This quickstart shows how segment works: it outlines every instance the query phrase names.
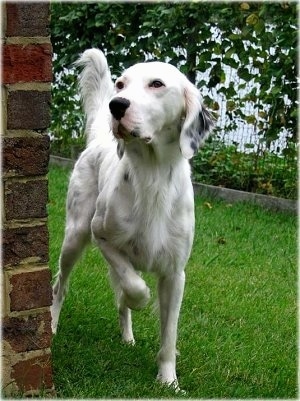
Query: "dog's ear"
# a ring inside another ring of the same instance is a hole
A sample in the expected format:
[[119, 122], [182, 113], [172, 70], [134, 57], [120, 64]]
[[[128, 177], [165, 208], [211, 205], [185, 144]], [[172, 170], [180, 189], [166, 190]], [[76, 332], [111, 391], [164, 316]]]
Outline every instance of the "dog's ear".
[[123, 139], [118, 139], [117, 149], [117, 153], [120, 160], [122, 158], [125, 150], [125, 146], [124, 141]]
[[213, 117], [203, 105], [201, 100], [201, 96], [197, 88], [188, 81], [187, 82], [184, 92], [185, 100], [185, 118], [182, 127], [180, 137], [180, 148], [183, 156], [187, 159], [191, 159], [208, 136], [214, 124]]

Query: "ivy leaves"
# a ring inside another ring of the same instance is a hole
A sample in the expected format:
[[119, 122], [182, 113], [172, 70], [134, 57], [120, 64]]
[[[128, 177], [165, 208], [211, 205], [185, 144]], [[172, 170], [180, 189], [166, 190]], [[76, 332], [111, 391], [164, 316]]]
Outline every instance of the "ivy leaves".
[[[106, 53], [114, 77], [118, 76], [120, 71], [134, 63], [151, 59], [158, 59], [168, 61], [177, 66], [188, 76], [190, 80], [207, 88], [206, 99], [212, 109], [216, 111], [221, 108], [216, 101], [216, 94], [221, 94], [227, 103], [227, 120], [225, 128], [229, 130], [236, 124], [235, 119], [254, 125], [263, 142], [268, 146], [284, 132], [287, 139], [285, 154], [295, 156], [297, 124], [297, 70], [296, 63], [297, 21], [296, 3], [247, 2], [237, 3], [203, 3], [199, 2], [183, 3], [105, 3], [76, 3], [52, 2], [52, 40], [55, 57], [54, 61], [55, 83], [53, 89], [53, 119], [52, 130], [55, 136], [76, 136], [83, 131], [76, 86], [77, 72], [73, 69], [72, 64], [81, 52], [90, 47], [99, 47]], [[251, 104], [255, 111], [250, 115], [245, 112], [246, 104]], [[233, 71], [237, 79], [232, 81], [227, 75]]]

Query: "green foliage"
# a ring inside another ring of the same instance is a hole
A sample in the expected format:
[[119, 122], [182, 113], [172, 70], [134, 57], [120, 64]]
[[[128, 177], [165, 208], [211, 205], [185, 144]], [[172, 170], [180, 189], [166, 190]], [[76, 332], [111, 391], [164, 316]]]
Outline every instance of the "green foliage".
[[297, 164], [268, 151], [260, 151], [247, 153], [238, 151], [238, 144], [234, 143], [229, 146], [224, 145], [221, 141], [214, 139], [210, 139], [193, 160], [193, 180], [212, 185], [276, 196], [286, 198], [297, 199]]
[[[237, 122], [253, 125], [261, 143], [266, 150], [283, 134], [288, 145], [282, 151], [282, 156], [288, 156], [291, 163], [295, 164], [297, 133], [297, 31], [298, 27], [296, 3], [262, 2], [225, 3], [213, 2], [121, 3], [117, 2], [81, 3], [52, 2], [52, 42], [55, 55], [54, 62], [55, 83], [53, 87], [53, 114], [51, 131], [57, 140], [56, 145], [63, 143], [67, 149], [69, 141], [82, 143], [83, 131], [83, 118], [77, 93], [76, 83], [78, 72], [73, 67], [73, 63], [80, 53], [91, 47], [101, 48], [106, 55], [114, 77], [123, 69], [136, 62], [151, 59], [158, 59], [171, 62], [176, 66], [201, 88], [208, 88], [205, 100], [210, 109], [217, 113], [221, 106], [216, 100], [216, 93], [226, 99], [226, 124], [224, 130], [229, 131], [237, 128]], [[240, 81], [228, 83], [227, 66], [234, 68]], [[247, 105], [254, 110], [253, 114], [246, 113]], [[203, 78], [204, 72], [209, 74], [208, 81]]]

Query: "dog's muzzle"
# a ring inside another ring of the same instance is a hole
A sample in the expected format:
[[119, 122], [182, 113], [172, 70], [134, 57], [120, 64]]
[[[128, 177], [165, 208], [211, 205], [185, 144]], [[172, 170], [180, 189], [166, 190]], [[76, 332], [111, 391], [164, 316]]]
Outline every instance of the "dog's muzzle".
[[143, 137], [140, 129], [136, 127], [129, 129], [122, 124], [121, 120], [125, 115], [126, 110], [130, 107], [130, 102], [128, 99], [121, 97], [115, 97], [110, 101], [109, 106], [112, 115], [116, 121], [113, 125], [113, 132], [116, 137], [120, 139], [128, 139], [131, 137], [136, 138], [140, 138], [144, 140], [147, 145], [151, 142], [151, 137], [147, 136]]

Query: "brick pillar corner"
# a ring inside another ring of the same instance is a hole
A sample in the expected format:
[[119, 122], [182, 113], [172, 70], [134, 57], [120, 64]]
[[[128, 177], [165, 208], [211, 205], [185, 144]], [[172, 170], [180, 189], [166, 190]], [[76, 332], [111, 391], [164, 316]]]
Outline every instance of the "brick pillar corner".
[[49, 156], [49, 139], [47, 130], [50, 124], [50, 111], [52, 71], [52, 49], [49, 35], [50, 7], [49, 2], [8, 2], [2, 4], [3, 73], [2, 78], [2, 143], [3, 147], [2, 202], [4, 206], [3, 219], [2, 317], [3, 336], [2, 359], [2, 382], [3, 394], [8, 397], [19, 396], [38, 396], [53, 393], [51, 353], [51, 325], [50, 306], [52, 302], [51, 275], [48, 263], [48, 235], [46, 206], [48, 197], [47, 176]]

